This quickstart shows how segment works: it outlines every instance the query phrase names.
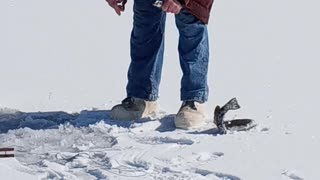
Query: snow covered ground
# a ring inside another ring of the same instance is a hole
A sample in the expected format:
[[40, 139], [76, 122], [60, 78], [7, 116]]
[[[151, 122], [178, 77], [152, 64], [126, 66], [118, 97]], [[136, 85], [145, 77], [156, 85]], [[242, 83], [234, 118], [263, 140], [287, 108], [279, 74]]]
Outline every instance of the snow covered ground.
[[[318, 22], [320, 2], [308, 0], [303, 2], [295, 0], [243, 1], [230, 0], [226, 1], [216, 1], [209, 27], [212, 59], [209, 72], [210, 98], [207, 108], [209, 114], [208, 125], [202, 129], [185, 131], [175, 129], [173, 125], [173, 114], [179, 109], [179, 81], [181, 74], [179, 67], [177, 52], [177, 33], [172, 15], [168, 17], [165, 61], [159, 101], [164, 111], [153, 121], [146, 120], [122, 122], [112, 121], [109, 115], [110, 108], [124, 97], [129, 53], [129, 38], [132, 21], [132, 1], [128, 3], [127, 12], [118, 17], [109, 9], [104, 1], [75, 1], [5, 0], [0, 2], [0, 147], [15, 147], [16, 159], [0, 159], [0, 179], [163, 179], [187, 179], [300, 180], [319, 180], [320, 144], [318, 110], [320, 97], [319, 72], [320, 63], [319, 58], [320, 27]], [[238, 111], [230, 112], [227, 118], [237, 118], [246, 117], [255, 119], [259, 126], [247, 132], [234, 132], [222, 136], [215, 133], [212, 117], [214, 105], [223, 104], [233, 97], [237, 97], [242, 108]]]
[[[175, 130], [172, 115], [164, 115], [158, 120], [149, 121], [147, 120], [120, 122], [110, 120], [109, 111], [83, 111], [79, 114], [69, 114], [62, 112], [38, 113], [26, 113], [18, 112], [8, 115], [0, 115], [1, 128], [0, 143], [2, 147], [15, 147], [16, 160], [1, 160], [0, 165], [12, 171], [27, 174], [46, 179], [179, 179], [230, 179], [234, 180], [245, 179], [315, 179], [319, 176], [317, 172], [318, 166], [319, 138], [302, 131], [293, 124], [280, 128], [261, 125], [248, 132], [234, 132], [227, 135], [218, 135], [214, 132], [215, 127], [209, 123], [207, 127], [203, 129], [186, 131], [182, 130]], [[11, 177], [4, 170], [0, 176]]]

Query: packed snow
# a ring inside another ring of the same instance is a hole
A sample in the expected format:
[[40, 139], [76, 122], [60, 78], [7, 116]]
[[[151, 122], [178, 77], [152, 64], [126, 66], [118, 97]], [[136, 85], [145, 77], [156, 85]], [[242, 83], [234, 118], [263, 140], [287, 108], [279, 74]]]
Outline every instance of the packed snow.
[[[215, 134], [212, 119], [208, 119], [208, 123], [205, 128], [196, 130], [179, 130], [174, 128], [173, 115], [159, 114], [159, 119], [149, 119], [133, 121], [115, 121], [110, 119], [108, 111], [101, 110], [83, 111], [79, 113], [69, 114], [64, 112], [28, 113], [10, 110], [6, 110], [0, 117], [1, 126], [0, 143], [2, 147], [15, 147], [16, 160], [10, 159], [0, 159], [0, 165], [13, 172], [17, 171], [28, 178], [57, 179], [186, 179], [230, 179], [234, 180], [243, 179], [313, 179], [317, 177], [315, 164], [311, 166], [309, 163], [317, 163], [314, 158], [319, 150], [319, 139], [315, 137], [309, 138], [293, 128], [278, 129], [260, 125], [249, 131], [241, 132], [230, 132], [226, 135]], [[3, 171], [1, 176], [12, 177]]]
[[[117, 17], [104, 1], [84, 1], [6, 0], [0, 3], [0, 148], [14, 147], [15, 158], [0, 158], [0, 179], [7, 180], [59, 179], [72, 180], [92, 180], [96, 179], [125, 180], [180, 180], [319, 180], [320, 144], [318, 112], [320, 96], [319, 76], [320, 58], [319, 54], [320, 28], [318, 21], [320, 3], [316, 1], [279, 0], [260, 1], [244, 0], [215, 1], [211, 20], [208, 26], [210, 35], [211, 57], [209, 76], [210, 96], [207, 105], [208, 118], [206, 127], [194, 130], [181, 130], [174, 127], [174, 115], [180, 107], [179, 94], [181, 72], [179, 65], [177, 50], [177, 32], [172, 15], [168, 15], [165, 57], [159, 102], [163, 111], [151, 119], [146, 119], [127, 121], [115, 121], [110, 118], [110, 110], [113, 105], [118, 103], [125, 97], [126, 73], [129, 62], [129, 40], [132, 21], [132, 2], [128, 1], [126, 11], [121, 17]], [[240, 110], [228, 113], [226, 119], [253, 118], [258, 125], [248, 131], [230, 132], [225, 135], [219, 135], [213, 123], [213, 110], [215, 106], [225, 104], [231, 97], [237, 97], [241, 106]]]

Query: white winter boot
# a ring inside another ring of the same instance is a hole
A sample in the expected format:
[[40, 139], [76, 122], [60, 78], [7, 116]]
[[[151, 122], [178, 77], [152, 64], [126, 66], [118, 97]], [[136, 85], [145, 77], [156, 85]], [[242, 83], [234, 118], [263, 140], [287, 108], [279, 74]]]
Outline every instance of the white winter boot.
[[128, 97], [123, 100], [122, 103], [117, 105], [112, 108], [111, 113], [111, 118], [115, 120], [135, 120], [143, 118], [151, 117], [159, 112], [159, 106], [157, 102], [155, 101], [148, 101], [138, 98], [134, 98]]
[[174, 120], [176, 128], [187, 129], [197, 128], [201, 127], [205, 124], [206, 118], [205, 107], [204, 103], [199, 103], [195, 101], [184, 101], [179, 111], [176, 116], [175, 121]]

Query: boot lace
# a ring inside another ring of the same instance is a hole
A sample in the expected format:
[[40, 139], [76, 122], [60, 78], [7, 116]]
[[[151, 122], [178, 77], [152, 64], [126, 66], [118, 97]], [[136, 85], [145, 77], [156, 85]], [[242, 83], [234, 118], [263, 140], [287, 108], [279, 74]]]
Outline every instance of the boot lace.
[[134, 103], [134, 98], [130, 97], [126, 97], [128, 98], [125, 98], [122, 102], [123, 105], [128, 108], [132, 108], [135, 104]]

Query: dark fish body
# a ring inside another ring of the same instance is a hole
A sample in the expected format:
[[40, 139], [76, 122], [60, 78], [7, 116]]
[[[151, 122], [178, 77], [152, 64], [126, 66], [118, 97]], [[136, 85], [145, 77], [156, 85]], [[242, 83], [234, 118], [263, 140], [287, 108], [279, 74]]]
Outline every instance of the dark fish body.
[[236, 98], [233, 98], [223, 106], [222, 107], [218, 106], [220, 105], [216, 106], [214, 113], [214, 123], [217, 127], [219, 131], [220, 134], [226, 134], [228, 130], [235, 131], [243, 131], [248, 130], [256, 126], [256, 125], [252, 119], [237, 119], [225, 121], [224, 118], [225, 114], [230, 110], [236, 110], [240, 108], [240, 106], [238, 103]]

